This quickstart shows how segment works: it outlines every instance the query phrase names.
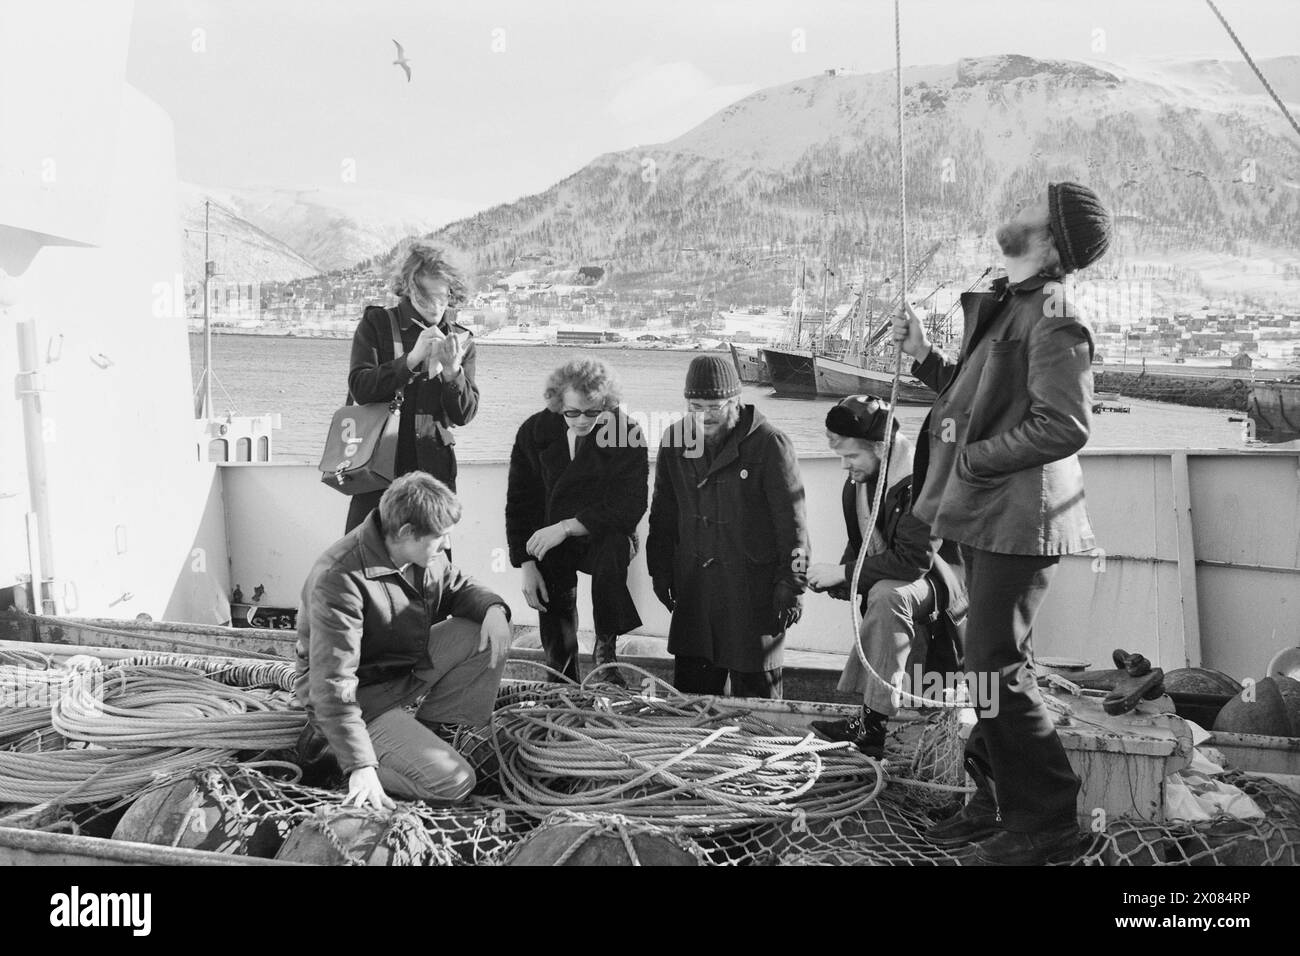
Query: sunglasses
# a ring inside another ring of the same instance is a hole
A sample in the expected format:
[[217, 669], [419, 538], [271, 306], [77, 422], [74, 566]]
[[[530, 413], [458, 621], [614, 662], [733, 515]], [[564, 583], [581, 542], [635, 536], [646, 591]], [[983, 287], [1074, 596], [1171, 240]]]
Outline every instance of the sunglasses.
[[572, 420], [584, 416], [593, 420], [603, 413], [604, 409], [591, 409], [587, 410], [571, 409], [565, 409], [562, 413], [565, 417]]

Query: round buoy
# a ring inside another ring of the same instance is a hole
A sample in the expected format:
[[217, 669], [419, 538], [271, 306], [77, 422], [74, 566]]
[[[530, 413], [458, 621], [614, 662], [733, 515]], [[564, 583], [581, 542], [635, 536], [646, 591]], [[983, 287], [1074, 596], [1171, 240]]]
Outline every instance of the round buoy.
[[1297, 862], [1297, 840], [1300, 836], [1300, 828], [1278, 821], [1262, 824], [1255, 821], [1222, 821], [1182, 841], [1191, 866], [1216, 866], [1255, 867], [1269, 865], [1295, 866]]
[[1270, 661], [1266, 671], [1269, 676], [1284, 676], [1300, 681], [1300, 647], [1291, 647], [1278, 652]]
[[1213, 726], [1214, 731], [1273, 736], [1300, 737], [1300, 683], [1287, 677], [1276, 676], [1264, 678], [1247, 687], [1224, 705]]
[[415, 816], [399, 811], [343, 811], [321, 814], [303, 821], [292, 831], [276, 855], [276, 859], [327, 866], [350, 865], [385, 866], [444, 864], [451, 862]]
[[111, 838], [118, 840], [203, 850], [233, 855], [272, 857], [284, 838], [274, 821], [258, 818], [243, 812], [244, 802], [240, 794], [221, 777], [205, 777], [195, 775], [178, 780], [169, 785], [148, 791], [132, 804], [115, 827]]
[[1196, 667], [1171, 670], [1164, 675], [1164, 688], [1167, 693], [1214, 695], [1231, 695], [1239, 693], [1242, 689], [1242, 685], [1228, 675], [1212, 669]]
[[558, 823], [539, 828], [522, 841], [507, 863], [512, 866], [702, 866], [696, 856], [665, 832], [631, 827], [624, 821], [612, 819]]

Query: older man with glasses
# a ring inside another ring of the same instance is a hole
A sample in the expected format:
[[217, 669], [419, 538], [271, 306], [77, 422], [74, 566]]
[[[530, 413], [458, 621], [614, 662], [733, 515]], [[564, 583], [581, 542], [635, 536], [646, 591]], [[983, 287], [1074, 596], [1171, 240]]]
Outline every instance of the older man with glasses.
[[[636, 528], [646, 510], [648, 494], [648, 454], [643, 434], [619, 407], [620, 387], [612, 371], [601, 361], [576, 358], [553, 372], [544, 391], [547, 407], [528, 418], [518, 430], [511, 456], [505, 518], [511, 562], [524, 573], [523, 594], [528, 605], [538, 611], [541, 640], [550, 668], [574, 680], [579, 680], [578, 653], [577, 572], [591, 574], [595, 635], [593, 661], [596, 666], [615, 663], [617, 637], [638, 628], [642, 623], [627, 585], [628, 566], [637, 549]], [[610, 683], [624, 684], [617, 668], [609, 668], [601, 676]]]
[[665, 431], [659, 448], [646, 554], [657, 597], [672, 613], [668, 650], [675, 655], [675, 686], [686, 693], [721, 694], [729, 681], [732, 696], [781, 698], [783, 642], [787, 629], [799, 620], [809, 544], [806, 527], [803, 487], [791, 441], [753, 406], [740, 401], [741, 386], [733, 363], [719, 356], [707, 355], [694, 358], [686, 376], [687, 417]]

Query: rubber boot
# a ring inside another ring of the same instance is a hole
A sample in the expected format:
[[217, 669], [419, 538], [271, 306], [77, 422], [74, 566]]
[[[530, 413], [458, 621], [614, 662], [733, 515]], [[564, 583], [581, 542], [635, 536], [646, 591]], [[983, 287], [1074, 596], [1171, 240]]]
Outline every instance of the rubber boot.
[[[539, 633], [548, 666], [576, 682], [581, 680], [579, 668], [578, 622], [576, 592], [570, 595], [552, 595], [548, 610], [539, 612]], [[555, 676], [547, 676], [550, 681], [558, 681]]]
[[[596, 666], [604, 664], [611, 664], [616, 662], [616, 647], [617, 635], [610, 635], [602, 636], [598, 635], [595, 640], [593, 652], [593, 661]], [[612, 667], [601, 671], [598, 676], [600, 680], [623, 688], [627, 687], [627, 682], [618, 668]]]

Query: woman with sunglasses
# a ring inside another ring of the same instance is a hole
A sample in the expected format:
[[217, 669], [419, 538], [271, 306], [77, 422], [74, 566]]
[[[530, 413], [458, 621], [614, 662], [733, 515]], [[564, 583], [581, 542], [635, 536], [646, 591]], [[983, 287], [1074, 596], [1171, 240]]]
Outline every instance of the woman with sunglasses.
[[[643, 433], [619, 406], [621, 397], [618, 381], [604, 362], [577, 358], [553, 371], [543, 392], [547, 407], [528, 418], [517, 431], [509, 468], [506, 525], [511, 564], [523, 570], [525, 601], [539, 613], [539, 630], [548, 665], [571, 679], [580, 680], [578, 661], [577, 572], [591, 574], [595, 632], [594, 665], [616, 662], [616, 637], [636, 629], [642, 623], [627, 585], [628, 566], [637, 549], [636, 528], [648, 506], [648, 454]], [[602, 673], [604, 679], [621, 685], [625, 682], [615, 667]]]
[[[351, 400], [359, 404], [391, 401], [399, 392], [402, 396], [395, 477], [418, 470], [428, 473], [455, 491], [457, 470], [452, 427], [467, 425], [476, 415], [480, 394], [475, 382], [476, 352], [470, 331], [455, 322], [456, 307], [466, 299], [467, 285], [459, 269], [449, 263], [441, 247], [424, 240], [415, 242], [400, 268], [393, 275], [391, 290], [400, 300], [394, 309], [368, 305], [354, 335], [348, 381]], [[352, 496], [345, 531], [352, 531], [378, 504], [382, 491]], [[395, 318], [403, 353], [397, 356], [390, 314]]]

